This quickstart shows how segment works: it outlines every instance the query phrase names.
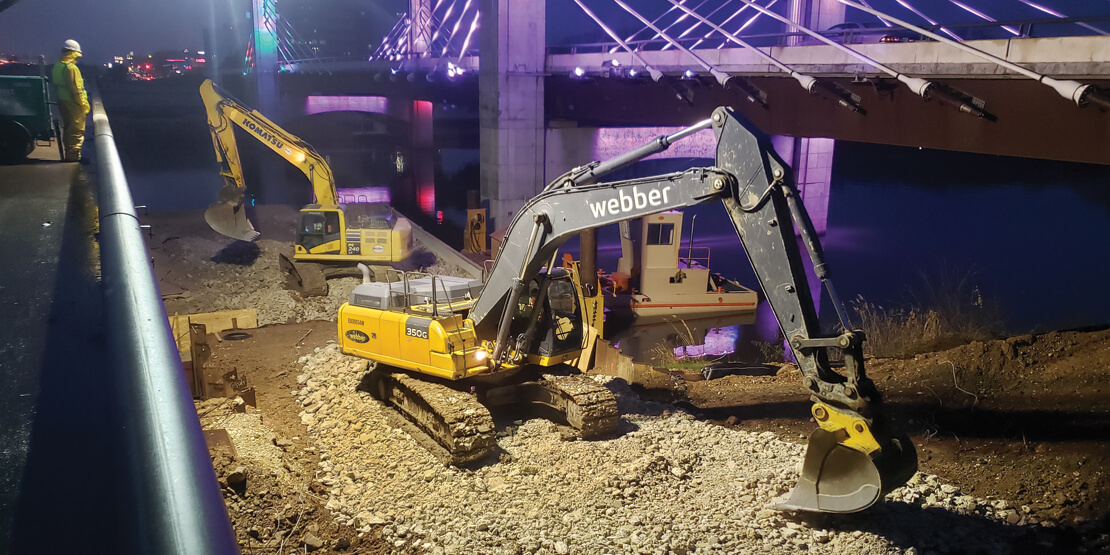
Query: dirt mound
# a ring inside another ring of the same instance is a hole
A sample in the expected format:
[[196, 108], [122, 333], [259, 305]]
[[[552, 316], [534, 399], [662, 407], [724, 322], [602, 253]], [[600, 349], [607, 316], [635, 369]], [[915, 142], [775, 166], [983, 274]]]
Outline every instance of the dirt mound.
[[[897, 427], [909, 432], [918, 450], [921, 469], [949, 480], [967, 494], [1010, 501], [1016, 510], [1012, 520], [1057, 530], [1059, 545], [1108, 547], [1099, 537], [1110, 527], [1110, 479], [1104, 469], [1110, 466], [1110, 409], [1107, 402], [1110, 378], [1104, 367], [1110, 359], [1110, 330], [1053, 332], [964, 345], [944, 351], [919, 355], [912, 359], [868, 359], [866, 368], [883, 395], [886, 411]], [[815, 426], [808, 414], [810, 402], [801, 385], [801, 375], [793, 365], [786, 365], [774, 376], [731, 376], [717, 380], [686, 383], [683, 399], [711, 418], [730, 425], [808, 433]]]

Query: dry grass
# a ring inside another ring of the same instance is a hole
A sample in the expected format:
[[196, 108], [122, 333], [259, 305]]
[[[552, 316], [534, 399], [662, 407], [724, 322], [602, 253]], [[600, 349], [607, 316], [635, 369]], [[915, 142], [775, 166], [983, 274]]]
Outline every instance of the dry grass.
[[911, 300], [907, 308], [888, 308], [869, 302], [860, 295], [851, 305], [857, 316], [857, 321], [866, 334], [865, 351], [872, 356], [906, 358], [919, 353], [947, 349], [973, 341], [993, 339], [1000, 336], [1002, 331], [998, 308], [984, 298], [975, 282], [974, 271], [958, 271], [940, 267], [937, 277], [931, 279], [922, 274], [922, 283], [910, 296]]
[[[653, 346], [651, 350], [651, 358], [656, 367], [671, 368], [693, 366], [699, 367], [711, 361], [708, 357], [687, 355], [680, 357], [675, 354], [675, 347], [670, 341]], [[698, 342], [689, 326], [682, 320], [672, 320], [670, 324], [678, 335], [677, 344], [682, 345], [696, 345]]]

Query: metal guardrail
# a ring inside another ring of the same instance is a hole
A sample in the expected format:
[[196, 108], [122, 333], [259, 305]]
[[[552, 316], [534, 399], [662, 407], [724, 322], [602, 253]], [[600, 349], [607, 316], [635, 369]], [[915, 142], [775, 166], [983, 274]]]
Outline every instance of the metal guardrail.
[[115, 382], [117, 420], [122, 467], [120, 473], [125, 527], [119, 531], [129, 535], [121, 540], [128, 552], [148, 554], [193, 554], [200, 555], [238, 553], [237, 543], [216, 478], [155, 279], [108, 119], [101, 100], [95, 93], [92, 101], [97, 167], [101, 268], [104, 295], [110, 374]]

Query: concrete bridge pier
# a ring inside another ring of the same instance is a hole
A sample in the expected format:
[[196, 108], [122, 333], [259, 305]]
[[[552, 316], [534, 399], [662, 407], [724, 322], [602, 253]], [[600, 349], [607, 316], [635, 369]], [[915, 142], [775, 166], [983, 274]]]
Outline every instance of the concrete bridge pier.
[[508, 225], [517, 211], [544, 187], [544, 118], [545, 2], [524, 2], [508, 0], [481, 0], [480, 5], [483, 21], [480, 46], [481, 58], [479, 78], [480, 160], [480, 188], [483, 204], [488, 204], [491, 231]]

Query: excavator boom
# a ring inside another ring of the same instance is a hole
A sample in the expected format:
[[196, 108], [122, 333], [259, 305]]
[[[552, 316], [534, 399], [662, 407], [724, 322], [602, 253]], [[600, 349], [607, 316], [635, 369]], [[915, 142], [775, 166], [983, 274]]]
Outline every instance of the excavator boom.
[[[511, 349], [508, 317], [521, 298], [526, 283], [541, 272], [565, 241], [582, 231], [664, 211], [712, 201], [722, 201], [798, 364], [806, 387], [814, 399], [813, 415], [821, 428], [812, 435], [799, 483], [788, 499], [778, 504], [781, 509], [826, 512], [853, 512], [869, 507], [888, 491], [903, 484], [916, 470], [916, 454], [908, 438], [892, 433], [882, 413], [881, 396], [863, 369], [862, 330], [826, 335], [821, 332], [796, 235], [800, 234], [816, 273], [828, 291], [845, 330], [852, 328], [831, 284], [817, 235], [793, 186], [790, 168], [778, 157], [766, 137], [728, 108], [717, 108], [710, 119], [612, 160], [575, 168], [550, 184], [522, 208], [510, 225], [485, 287], [468, 315], [479, 338], [496, 336], [490, 358], [495, 368]], [[717, 136], [715, 165], [658, 176], [607, 183], [599, 181], [604, 175], [667, 147], [670, 143], [709, 126]], [[829, 349], [839, 350], [845, 361], [845, 375], [834, 371], [829, 363]]]
[[317, 203], [324, 205], [337, 205], [337, 195], [331, 169], [323, 157], [304, 141], [282, 129], [260, 113], [247, 107], [215, 85], [211, 80], [205, 80], [199, 89], [205, 106], [216, 157], [224, 183], [216, 202], [205, 211], [205, 219], [214, 230], [226, 236], [250, 242], [259, 236], [247, 218], [243, 204], [245, 184], [232, 124], [240, 127], [306, 175], [310, 181]]

